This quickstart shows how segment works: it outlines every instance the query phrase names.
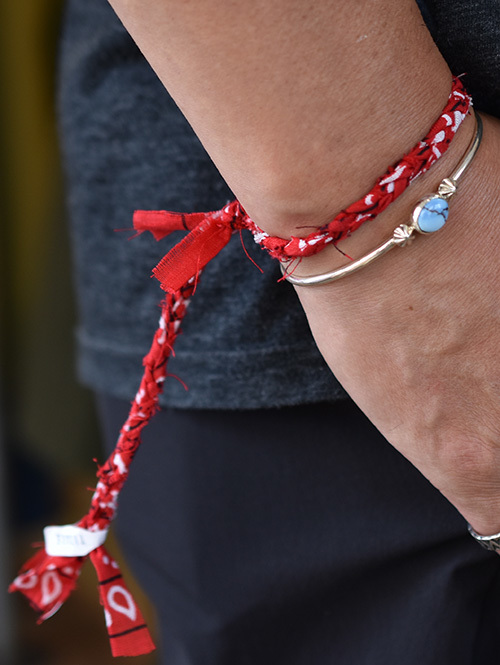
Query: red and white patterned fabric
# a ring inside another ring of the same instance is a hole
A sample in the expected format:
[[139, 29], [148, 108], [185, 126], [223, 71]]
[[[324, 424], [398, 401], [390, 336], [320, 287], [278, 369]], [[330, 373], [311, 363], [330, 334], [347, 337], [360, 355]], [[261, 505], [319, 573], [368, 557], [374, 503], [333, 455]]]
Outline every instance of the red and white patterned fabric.
[[40, 622], [52, 616], [64, 602], [75, 586], [83, 563], [89, 555], [98, 575], [101, 602], [104, 608], [112, 652], [114, 656], [138, 655], [150, 652], [154, 645], [135, 601], [125, 585], [117, 564], [102, 545], [108, 528], [116, 513], [119, 494], [128, 476], [130, 465], [141, 441], [141, 432], [158, 409], [158, 398], [167, 375], [167, 364], [190, 300], [203, 269], [229, 241], [233, 233], [246, 229], [252, 233], [255, 240], [275, 258], [286, 261], [312, 255], [322, 250], [329, 243], [337, 243], [383, 211], [420, 175], [426, 171], [447, 149], [472, 103], [460, 80], [455, 77], [447, 105], [425, 138], [378, 179], [371, 191], [337, 215], [330, 223], [303, 238], [294, 237], [285, 239], [269, 236], [250, 219], [237, 200], [214, 212], [186, 214], [161, 211], [137, 211], [134, 216], [134, 227], [139, 232], [150, 231], [158, 241], [176, 229], [189, 231], [188, 235], [167, 254], [153, 271], [166, 294], [162, 307], [159, 325], [148, 353], [143, 359], [144, 373], [128, 417], [121, 430], [115, 450], [97, 473], [98, 483], [92, 498], [89, 512], [74, 525], [46, 528], [45, 548], [38, 551], [25, 565], [10, 587], [10, 591], [21, 591], [40, 614]]
[[[130, 464], [140, 444], [141, 431], [158, 409], [158, 398], [167, 375], [167, 362], [172, 352], [182, 319], [186, 312], [195, 284], [193, 278], [173, 295], [168, 294], [163, 302], [159, 324], [149, 352], [143, 360], [144, 372], [140, 385], [126, 422], [122, 428], [114, 451], [97, 473], [98, 482], [92, 498], [89, 512], [78, 522], [77, 526], [91, 533], [106, 530], [116, 514], [118, 495], [128, 476]], [[136, 603], [123, 580], [118, 566], [102, 544], [89, 553], [98, 576], [101, 601], [105, 609], [106, 621], [113, 656], [130, 656], [151, 652], [155, 647]], [[46, 548], [38, 551], [23, 567], [19, 575], [10, 586], [10, 591], [21, 591], [30, 601], [35, 610], [41, 613], [40, 622], [52, 616], [64, 602], [75, 586], [86, 556], [56, 556], [47, 554]]]

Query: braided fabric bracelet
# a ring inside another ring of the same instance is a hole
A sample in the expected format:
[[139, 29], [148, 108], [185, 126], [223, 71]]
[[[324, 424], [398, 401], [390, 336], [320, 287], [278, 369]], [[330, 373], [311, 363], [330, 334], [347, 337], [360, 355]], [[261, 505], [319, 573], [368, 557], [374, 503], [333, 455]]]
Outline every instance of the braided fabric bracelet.
[[464, 156], [452, 174], [441, 182], [436, 193], [427, 195], [418, 202], [411, 215], [411, 220], [409, 224], [400, 224], [389, 239], [365, 256], [335, 270], [325, 273], [302, 277], [298, 277], [288, 270], [290, 263], [281, 263], [281, 268], [284, 278], [295, 286], [311, 286], [327, 284], [354, 273], [388, 252], [395, 247], [404, 247], [415, 238], [415, 233], [426, 235], [434, 232], [443, 227], [447, 220], [449, 211], [449, 201], [456, 192], [458, 181], [472, 161], [480, 145], [482, 138], [482, 118], [475, 112], [476, 126], [475, 134]]
[[75, 587], [82, 565], [89, 556], [97, 572], [101, 603], [104, 609], [113, 656], [127, 656], [145, 654], [155, 648], [136, 603], [122, 578], [118, 565], [105, 549], [104, 542], [109, 525], [116, 515], [118, 496], [128, 476], [130, 464], [141, 442], [141, 432], [159, 407], [158, 400], [167, 376], [167, 364], [194, 289], [204, 267], [229, 241], [234, 232], [247, 229], [270, 255], [283, 261], [315, 254], [332, 242], [336, 243], [384, 210], [421, 174], [425, 172], [447, 149], [471, 105], [471, 99], [456, 77], [446, 107], [425, 138], [380, 178], [369, 193], [337, 215], [330, 223], [305, 238], [284, 239], [272, 237], [265, 233], [249, 218], [238, 201], [231, 202], [221, 210], [209, 213], [184, 214], [161, 211], [137, 211], [134, 215], [134, 226], [138, 232], [150, 231], [158, 241], [174, 230], [188, 230], [189, 234], [163, 258], [153, 271], [166, 295], [162, 303], [160, 321], [149, 352], [143, 359], [144, 373], [128, 417], [120, 433], [115, 449], [97, 474], [98, 482], [92, 498], [89, 512], [75, 524], [44, 529], [45, 547], [37, 552], [24, 566], [8, 590], [22, 592], [41, 615], [39, 621], [47, 619], [59, 609]]
[[416, 144], [404, 157], [389, 168], [376, 182], [369, 193], [340, 212], [329, 223], [313, 232], [304, 238], [293, 237], [287, 240], [268, 236], [249, 221], [249, 225], [254, 234], [256, 241], [274, 258], [285, 260], [292, 258], [310, 256], [319, 252], [329, 243], [337, 243], [355, 231], [363, 224], [373, 219], [397, 199], [416, 178], [424, 173], [444, 154], [470, 107], [471, 99], [466, 92], [459, 78], [453, 78], [452, 89], [447, 103], [440, 116], [423, 139]]

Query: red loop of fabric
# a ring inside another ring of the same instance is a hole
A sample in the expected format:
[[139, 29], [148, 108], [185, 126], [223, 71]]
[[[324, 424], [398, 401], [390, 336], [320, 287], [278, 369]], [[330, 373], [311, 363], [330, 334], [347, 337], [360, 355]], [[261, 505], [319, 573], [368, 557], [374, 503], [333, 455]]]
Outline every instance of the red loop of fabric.
[[[284, 239], [270, 236], [264, 232], [251, 220], [236, 200], [217, 212], [187, 214], [158, 211], [137, 211], [134, 216], [134, 225], [139, 233], [148, 229], [158, 241], [172, 231], [185, 229], [191, 232], [161, 260], [154, 272], [167, 294], [164, 300], [159, 325], [149, 352], [144, 358], [144, 375], [127, 419], [122, 429], [115, 449], [97, 474], [98, 480], [89, 511], [78, 523], [79, 528], [106, 530], [116, 513], [118, 496], [128, 476], [130, 464], [141, 442], [141, 432], [158, 408], [158, 399], [167, 375], [167, 364], [201, 270], [228, 242], [233, 232], [245, 228], [252, 232], [255, 240], [275, 258], [282, 259], [298, 258], [317, 253], [330, 242], [336, 243], [381, 212], [444, 153], [472, 103], [459, 80], [454, 78], [451, 94], [445, 109], [426, 137], [378, 180], [371, 192], [342, 211], [328, 224], [303, 238]], [[151, 651], [154, 646], [133, 598], [124, 584], [117, 565], [101, 545], [89, 554], [99, 577], [101, 601], [104, 606], [114, 655], [137, 655]], [[10, 591], [21, 591], [41, 614], [40, 621], [56, 612], [74, 588], [85, 557], [54, 557], [41, 550], [28, 561], [10, 587]]]
[[118, 564], [109, 554], [103, 546], [91, 552], [90, 556], [95, 568], [98, 577], [100, 601], [104, 608], [105, 620], [113, 656], [131, 656], [142, 655], [153, 651], [155, 647], [144, 619], [132, 595], [126, 585], [120, 572]]
[[209, 219], [222, 225], [231, 224], [234, 230], [238, 228], [245, 228], [247, 216], [239, 202], [235, 199], [219, 210], [208, 212], [183, 213], [168, 211], [135, 210], [133, 217], [133, 227], [139, 233], [150, 231], [157, 241], [174, 231], [183, 230], [192, 230], [202, 222]]
[[163, 211], [150, 211], [138, 210], [134, 212], [133, 219], [134, 227], [140, 234], [144, 231], [150, 231], [156, 240], [160, 240], [173, 231], [183, 230], [188, 231], [192, 229], [205, 219], [207, 213], [192, 213], [188, 214]]

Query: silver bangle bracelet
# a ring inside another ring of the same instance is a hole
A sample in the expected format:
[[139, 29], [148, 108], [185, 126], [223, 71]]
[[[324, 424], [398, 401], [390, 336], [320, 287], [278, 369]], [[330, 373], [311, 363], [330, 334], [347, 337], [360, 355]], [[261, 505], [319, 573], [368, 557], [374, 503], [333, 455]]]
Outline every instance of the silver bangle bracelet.
[[471, 536], [484, 548], [490, 551], [497, 552], [495, 553], [500, 554], [500, 533], [495, 534], [490, 536], [482, 536], [476, 533], [470, 524], [468, 524], [468, 529]]
[[300, 277], [295, 276], [287, 270], [294, 260], [286, 262], [281, 262], [281, 270], [285, 279], [296, 286], [311, 286], [327, 284], [349, 275], [359, 270], [397, 246], [403, 247], [413, 240], [415, 232], [425, 235], [431, 234], [443, 227], [447, 219], [449, 211], [449, 201], [457, 190], [457, 183], [472, 161], [480, 145], [483, 132], [482, 118], [474, 111], [476, 123], [475, 133], [461, 161], [451, 175], [440, 183], [437, 192], [429, 195], [421, 199], [411, 214], [411, 223], [399, 225], [388, 240], [366, 255], [348, 264], [330, 272], [315, 275]]

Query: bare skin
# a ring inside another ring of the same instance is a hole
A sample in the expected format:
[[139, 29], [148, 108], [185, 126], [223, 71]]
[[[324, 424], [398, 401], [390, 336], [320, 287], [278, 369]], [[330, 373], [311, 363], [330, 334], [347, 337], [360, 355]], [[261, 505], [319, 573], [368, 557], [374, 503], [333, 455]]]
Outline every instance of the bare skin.
[[[246, 3], [239, 0], [112, 0], [111, 4], [193, 126], [222, 173], [250, 215], [265, 231], [283, 236], [304, 235], [369, 190], [376, 177], [423, 136], [446, 103], [452, 75], [432, 42], [413, 0], [366, 0], [342, 3], [331, 0], [306, 6], [303, 0]], [[500, 242], [495, 231], [500, 221], [500, 121], [485, 117], [485, 136], [480, 151], [453, 202], [448, 226], [430, 238], [418, 238], [411, 247], [397, 250], [352, 277], [328, 286], [297, 290], [317, 343], [334, 374], [381, 432], [448, 498], [480, 534], [500, 532], [500, 307], [498, 303]], [[460, 160], [473, 132], [473, 119], [468, 117], [445, 157], [388, 209], [346, 241], [345, 250], [357, 256], [379, 244], [407, 216], [420, 196], [432, 191]], [[301, 263], [303, 275], [332, 268], [343, 261], [332, 248]]]

